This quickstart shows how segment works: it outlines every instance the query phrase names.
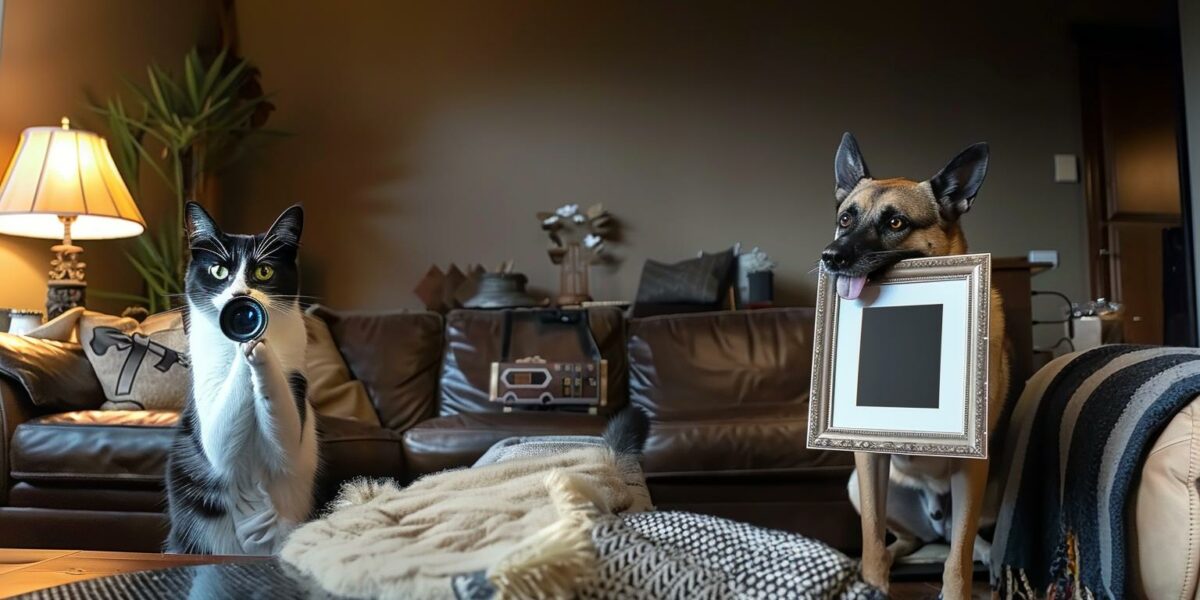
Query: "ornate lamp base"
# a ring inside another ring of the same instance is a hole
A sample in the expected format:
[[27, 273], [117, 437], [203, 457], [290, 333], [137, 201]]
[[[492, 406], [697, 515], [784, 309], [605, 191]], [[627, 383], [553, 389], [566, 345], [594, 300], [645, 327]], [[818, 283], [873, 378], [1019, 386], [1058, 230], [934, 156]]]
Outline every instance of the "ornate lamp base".
[[64, 240], [50, 249], [57, 255], [51, 262], [47, 298], [47, 320], [52, 319], [69, 309], [84, 305], [86, 293], [85, 268], [87, 264], [78, 259], [83, 249], [71, 242], [71, 226], [76, 217], [72, 216], [59, 216], [60, 221], [64, 224]]
[[85, 305], [87, 284], [81, 281], [71, 281], [49, 281], [48, 288], [46, 306], [48, 320], [56, 317], [72, 308]]

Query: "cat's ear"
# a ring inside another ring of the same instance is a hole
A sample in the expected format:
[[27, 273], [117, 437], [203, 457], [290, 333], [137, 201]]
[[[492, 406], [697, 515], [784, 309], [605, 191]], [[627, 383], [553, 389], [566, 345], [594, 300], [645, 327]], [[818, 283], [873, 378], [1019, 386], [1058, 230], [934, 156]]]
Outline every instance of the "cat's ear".
[[194, 202], [188, 202], [185, 207], [186, 221], [188, 228], [188, 233], [189, 241], [193, 241], [204, 238], [215, 237], [220, 234], [220, 231], [212, 218], [202, 206]]
[[297, 204], [290, 207], [282, 213], [268, 231], [268, 237], [274, 236], [282, 242], [296, 246], [299, 246], [303, 225], [303, 210], [301, 206]]

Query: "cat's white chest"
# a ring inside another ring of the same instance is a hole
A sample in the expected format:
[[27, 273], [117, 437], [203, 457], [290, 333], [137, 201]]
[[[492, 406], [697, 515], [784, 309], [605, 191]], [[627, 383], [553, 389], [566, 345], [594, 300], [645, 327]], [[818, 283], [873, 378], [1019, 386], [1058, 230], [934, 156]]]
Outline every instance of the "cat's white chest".
[[[263, 475], [261, 461], [256, 458], [262, 450], [259, 445], [267, 440], [273, 433], [256, 419], [255, 404], [258, 400], [251, 372], [242, 345], [226, 338], [214, 319], [206, 314], [191, 320], [189, 331], [189, 345], [193, 379], [193, 399], [200, 426], [202, 445], [210, 462], [218, 473], [256, 480]], [[268, 310], [269, 321], [264, 340], [276, 357], [281, 378], [293, 373], [303, 373], [307, 338], [302, 316], [298, 309], [288, 311]], [[216, 446], [220, 431], [246, 428], [253, 433], [247, 437], [247, 446], [236, 451]]]
[[[192, 319], [188, 336], [195, 398], [200, 403], [227, 383], [231, 376], [240, 375], [245, 381], [245, 389], [250, 390], [248, 371], [239, 371], [236, 361], [244, 361], [239, 344], [228, 339], [221, 331], [214, 318], [207, 317]], [[304, 372], [305, 355], [307, 339], [303, 317], [298, 309], [285, 311], [268, 309], [269, 321], [264, 338], [276, 354], [285, 373]]]

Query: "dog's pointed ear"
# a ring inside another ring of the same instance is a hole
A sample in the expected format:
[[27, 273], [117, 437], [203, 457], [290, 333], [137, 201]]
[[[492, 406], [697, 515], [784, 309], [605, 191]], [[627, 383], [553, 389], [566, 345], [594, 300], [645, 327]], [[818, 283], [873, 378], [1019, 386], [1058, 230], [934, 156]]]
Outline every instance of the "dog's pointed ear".
[[268, 236], [275, 236], [282, 242], [295, 246], [299, 246], [303, 225], [303, 209], [298, 203], [285, 210], [277, 219], [268, 231]]
[[954, 220], [969, 210], [985, 178], [989, 156], [989, 148], [987, 143], [981, 142], [970, 146], [957, 155], [939, 172], [928, 181], [943, 217], [948, 220]]
[[185, 206], [186, 221], [188, 232], [188, 237], [190, 241], [208, 237], [215, 237], [221, 232], [212, 218], [204, 208], [199, 204], [195, 202], [188, 202]]
[[847, 132], [843, 136], [835, 157], [835, 197], [838, 203], [845, 199], [861, 180], [871, 176], [863, 159], [857, 143], [852, 133]]

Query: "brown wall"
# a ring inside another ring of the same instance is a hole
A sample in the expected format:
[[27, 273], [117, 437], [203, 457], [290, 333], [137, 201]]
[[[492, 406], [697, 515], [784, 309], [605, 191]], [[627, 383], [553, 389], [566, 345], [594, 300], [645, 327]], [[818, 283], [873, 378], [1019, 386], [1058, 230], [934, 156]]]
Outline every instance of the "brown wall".
[[[156, 60], [165, 65], [177, 64], [192, 45], [216, 38], [211, 2], [203, 0], [106, 0], [102, 2], [82, 2], [74, 0], [7, 0], [3, 5], [0, 40], [0, 164], [7, 165], [22, 129], [31, 126], [56, 124], [66, 114], [77, 124], [98, 124], [86, 108], [85, 91], [101, 99], [122, 90], [122, 77], [134, 80], [144, 78], [145, 65]], [[0, 236], [0, 307], [43, 308], [52, 241]], [[140, 294], [140, 281], [121, 254], [132, 243], [124, 241], [82, 241], [91, 288]], [[152, 227], [160, 211], [153, 201], [157, 196], [150, 185], [150, 200], [142, 207]], [[88, 304], [101, 310], [119, 311], [125, 303], [94, 299]]]
[[872, 170], [879, 176], [928, 177], [963, 146], [982, 139], [992, 143], [991, 172], [966, 226], [973, 250], [1021, 256], [1031, 249], [1058, 249], [1064, 266], [1039, 277], [1035, 285], [1081, 297], [1087, 291], [1081, 186], [1052, 183], [1052, 154], [1080, 152], [1077, 63], [1067, 23], [1092, 16], [1035, 2], [879, 4], [867, 10], [859, 3], [591, 2], [394, 3], [357, 1], [303, 2], [286, 11], [262, 2], [241, 2], [238, 15], [244, 54], [261, 66], [266, 87], [278, 95], [273, 125], [293, 134], [265, 148], [226, 190], [226, 216], [237, 228], [262, 230], [285, 205], [302, 201], [308, 212], [304, 257], [308, 292], [343, 307], [414, 306], [412, 288], [430, 264], [496, 262], [511, 257], [537, 287], [554, 289], [557, 278], [533, 213], [567, 203], [603, 203], [626, 224], [624, 241], [612, 247], [625, 263], [593, 274], [593, 295], [601, 299], [632, 298], [644, 258], [678, 259], [738, 242], [761, 246], [780, 262], [776, 285], [782, 302], [811, 303], [816, 279], [809, 271], [832, 230], [832, 156], [842, 130], [856, 132]]

